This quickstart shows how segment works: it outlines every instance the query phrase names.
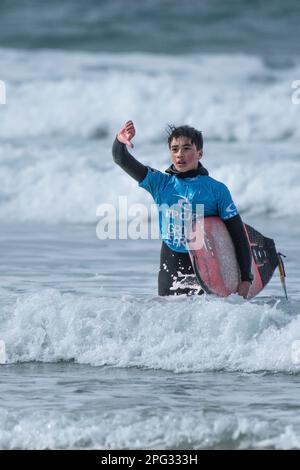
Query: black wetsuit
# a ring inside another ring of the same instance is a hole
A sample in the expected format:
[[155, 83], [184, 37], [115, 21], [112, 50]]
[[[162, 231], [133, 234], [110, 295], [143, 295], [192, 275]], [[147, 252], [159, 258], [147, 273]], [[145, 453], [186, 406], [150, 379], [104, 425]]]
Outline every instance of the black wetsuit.
[[[158, 294], [162, 296], [169, 295], [190, 294], [199, 294], [203, 293], [199, 285], [196, 280], [190, 258], [188, 253], [181, 253], [172, 250], [162, 241], [160, 260], [160, 267], [158, 279]], [[240, 215], [236, 215], [230, 219], [224, 221], [233, 241], [241, 274], [241, 281], [251, 281], [251, 257], [250, 248]], [[148, 167], [136, 160], [128, 151], [126, 145], [121, 143], [115, 138], [112, 150], [114, 161], [133, 178], [139, 183], [144, 180], [149, 170]], [[172, 164], [165, 172], [176, 175], [179, 179], [201, 175], [208, 175], [208, 171], [199, 163], [198, 168], [187, 172], [178, 172]]]

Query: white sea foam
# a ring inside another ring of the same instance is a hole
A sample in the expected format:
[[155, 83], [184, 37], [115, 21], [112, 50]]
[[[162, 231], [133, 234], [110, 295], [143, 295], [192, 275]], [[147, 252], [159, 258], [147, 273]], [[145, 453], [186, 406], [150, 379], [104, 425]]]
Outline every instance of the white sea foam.
[[276, 141], [299, 138], [299, 107], [292, 104], [292, 83], [299, 75], [300, 70], [296, 66], [278, 70], [268, 68], [259, 57], [242, 55], [166, 56], [146, 54], [101, 54], [41, 51], [31, 52], [1, 50], [1, 78], [7, 82], [7, 105], [1, 109], [0, 138], [24, 138], [49, 135], [89, 136], [99, 133], [99, 130], [114, 133], [121, 122], [128, 117], [135, 119], [144, 137], [155, 139], [163, 134], [164, 127], [169, 121], [190, 123], [202, 128], [207, 138], [228, 141], [234, 140], [241, 141], [257, 140]]
[[[98, 206], [103, 203], [118, 207], [118, 197], [127, 195], [129, 204], [136, 202], [147, 205], [150, 215], [150, 206], [154, 201], [144, 190], [137, 188], [137, 183], [112, 162], [110, 144], [100, 145], [96, 142], [89, 142], [83, 146], [79, 143], [72, 146], [68, 143], [57, 143], [52, 146], [37, 143], [11, 144], [7, 142], [0, 147], [0, 217], [1, 221], [66, 222], [97, 222], [96, 211]], [[263, 155], [253, 147], [247, 150], [223, 145], [211, 144], [203, 160], [203, 164], [208, 167], [211, 176], [227, 184], [238, 207], [242, 214], [269, 215], [278, 217], [300, 214], [300, 206], [294, 202], [300, 199], [300, 162], [294, 152], [281, 158], [271, 149], [265, 149]], [[163, 171], [169, 165], [167, 148], [158, 143], [152, 150], [145, 146], [138, 147], [133, 153], [142, 161]], [[154, 149], [155, 157], [151, 158]]]
[[0, 414], [0, 426], [2, 430], [0, 437], [0, 449], [70, 449], [75, 448], [104, 449], [203, 449], [247, 449], [251, 448], [262, 449], [295, 449], [300, 448], [300, 438], [298, 430], [292, 425], [287, 425], [281, 428], [275, 425], [271, 427], [267, 420], [244, 416], [238, 413], [231, 415], [215, 416], [195, 410], [181, 414], [177, 412], [163, 412], [158, 415], [153, 412], [142, 416], [130, 410], [102, 413], [92, 413], [78, 411], [76, 415], [59, 413], [55, 411], [38, 411], [30, 410], [30, 414], [26, 411], [16, 411], [10, 413], [1, 409]]
[[291, 83], [300, 72], [300, 68], [270, 69], [258, 57], [238, 56], [161, 56], [142, 54], [117, 55], [44, 51], [19, 51], [1, 50], [1, 77], [7, 84], [7, 105], [1, 107], [0, 146], [0, 221], [80, 222], [97, 222], [96, 209], [100, 203], [117, 204], [118, 195], [129, 195], [129, 202], [142, 202], [150, 205], [151, 200], [144, 191], [136, 189], [136, 184], [112, 162], [111, 145], [118, 127], [129, 117], [135, 120], [137, 129], [135, 156], [145, 163], [162, 170], [170, 163], [165, 143], [167, 123], [189, 123], [204, 130], [205, 143], [203, 164], [207, 166], [212, 176], [228, 185], [241, 212], [255, 214], [270, 214], [276, 216], [300, 214], [300, 206], [294, 203], [300, 199], [300, 165], [298, 149], [295, 145], [299, 138], [299, 118], [300, 106], [293, 105], [291, 99]]
[[160, 298], [142, 299], [133, 297], [92, 299], [66, 294], [62, 295], [57, 291], [52, 290], [20, 297], [16, 303], [7, 314], [7, 321], [3, 323], [1, 338], [6, 342], [7, 363], [34, 361], [54, 362], [74, 360], [80, 364], [105, 365], [124, 367], [131, 367], [135, 366], [179, 372], [220, 370], [253, 372], [254, 371], [272, 371], [299, 372], [300, 366], [292, 362], [292, 343], [299, 339], [300, 317], [288, 315], [280, 305], [271, 306], [265, 303], [245, 303], [236, 298], [227, 301], [209, 298], [197, 298], [187, 299], [183, 297], [168, 299]]

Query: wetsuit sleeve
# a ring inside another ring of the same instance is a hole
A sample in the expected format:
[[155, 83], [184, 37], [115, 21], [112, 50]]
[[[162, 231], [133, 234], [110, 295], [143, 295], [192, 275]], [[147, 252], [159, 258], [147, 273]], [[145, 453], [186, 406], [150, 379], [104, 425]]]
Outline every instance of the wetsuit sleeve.
[[235, 216], [224, 221], [224, 222], [233, 241], [237, 258], [238, 263], [240, 268], [241, 276], [241, 281], [252, 281], [253, 279], [251, 272], [251, 266], [252, 260], [250, 248], [248, 240], [240, 214]]
[[139, 182], [143, 181], [148, 171], [148, 167], [147, 167], [135, 159], [128, 151], [125, 144], [119, 142], [117, 138], [116, 138], [113, 144], [112, 151], [114, 161], [128, 174], [137, 181]]

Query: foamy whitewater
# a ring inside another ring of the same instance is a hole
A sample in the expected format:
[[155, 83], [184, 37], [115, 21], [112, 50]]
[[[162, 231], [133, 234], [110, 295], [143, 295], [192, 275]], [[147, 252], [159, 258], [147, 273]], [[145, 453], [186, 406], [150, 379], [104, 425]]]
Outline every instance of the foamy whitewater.
[[[287, 259], [289, 302], [284, 300], [277, 273], [260, 296], [247, 303], [235, 295], [225, 300], [207, 297], [193, 298], [159, 298], [156, 294], [156, 277], [160, 241], [154, 240], [100, 242], [92, 225], [51, 225], [23, 224], [3, 226], [0, 242], [1, 268], [1, 338], [6, 344], [7, 364], [1, 366], [0, 448], [22, 448], [40, 449], [51, 448], [146, 448], [211, 449], [226, 448], [300, 448], [300, 421], [298, 412], [300, 362], [294, 362], [293, 345], [300, 341], [299, 288], [299, 226], [294, 227], [291, 219], [272, 221], [272, 231], [280, 249], [285, 248]], [[252, 220], [253, 225], [268, 234], [269, 228], [263, 219]], [[286, 236], [286, 224], [293, 228], [290, 235]]]
[[[247, 1], [215, 11], [212, 2], [188, 2], [180, 11], [167, 2], [130, 2], [121, 28], [119, 18], [119, 1], [102, 3], [86, 0], [90, 8], [80, 12], [81, 22], [77, 21], [82, 3], [65, 0], [36, 17], [32, 6], [11, 10], [8, 4], [3, 8], [3, 26], [0, 32], [0, 79], [6, 83], [7, 105], [0, 105], [0, 331], [0, 359], [6, 355], [6, 363], [0, 366], [0, 449], [300, 449], [300, 349], [299, 238], [300, 190], [299, 127], [300, 105], [292, 104], [293, 81], [300, 78], [300, 62], [293, 46], [295, 25], [277, 1], [264, 5], [260, 24]], [[235, 295], [225, 300], [207, 296], [163, 298], [156, 296], [160, 240], [99, 240], [96, 235], [99, 204], [111, 204], [117, 208], [120, 196], [128, 195], [128, 203], [152, 204], [151, 197], [113, 163], [110, 149], [119, 127], [129, 118], [135, 122], [137, 132], [132, 153], [142, 162], [163, 171], [169, 166], [166, 129], [169, 124], [190, 124], [204, 131], [204, 164], [212, 177], [227, 184], [245, 222], [275, 241], [278, 250], [285, 254], [289, 302], [285, 300], [277, 271], [262, 294], [248, 302]], [[291, 36], [282, 34], [277, 42], [280, 21], [290, 25]], [[159, 3], [161, 22], [158, 28], [153, 20]], [[260, 25], [265, 23], [269, 36], [264, 42]], [[250, 41], [245, 23], [257, 34]], [[235, 11], [232, 30], [227, 16]]]
[[169, 158], [166, 143], [166, 128], [169, 123], [179, 124], [183, 122], [203, 128], [205, 142], [203, 164], [207, 166], [212, 176], [227, 183], [241, 211], [245, 213], [280, 216], [299, 214], [300, 210], [295, 201], [300, 200], [300, 166], [298, 146], [299, 136], [299, 106], [292, 104], [292, 82], [300, 73], [300, 66], [296, 65], [287, 69], [271, 69], [258, 57], [216, 55], [212, 56], [156, 56], [149, 54], [127, 54], [119, 55], [42, 51], [13, 51], [1, 49], [1, 76], [7, 83], [7, 105], [1, 107], [0, 146], [0, 176], [2, 184], [0, 195], [0, 220], [7, 222], [25, 221], [55, 223], [60, 222], [95, 222], [96, 207], [102, 202], [116, 204], [119, 195], [129, 195], [129, 202], [151, 203], [147, 193], [135, 190], [136, 185], [112, 163], [111, 146], [117, 130], [128, 117], [135, 121], [137, 129], [134, 154], [145, 163], [162, 170], [168, 166]]

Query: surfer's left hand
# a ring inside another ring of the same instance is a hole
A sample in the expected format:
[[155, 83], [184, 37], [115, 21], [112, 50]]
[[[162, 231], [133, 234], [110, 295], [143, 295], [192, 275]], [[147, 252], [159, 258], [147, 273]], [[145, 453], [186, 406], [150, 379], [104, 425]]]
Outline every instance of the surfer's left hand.
[[238, 291], [237, 293], [245, 299], [247, 298], [251, 285], [251, 283], [247, 281], [244, 281], [239, 284]]

